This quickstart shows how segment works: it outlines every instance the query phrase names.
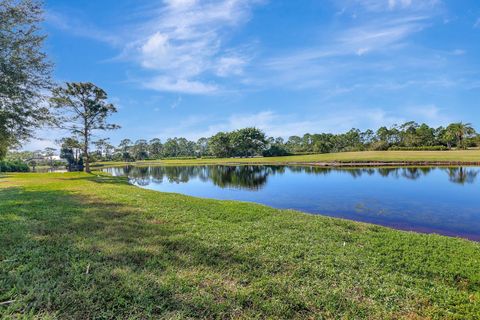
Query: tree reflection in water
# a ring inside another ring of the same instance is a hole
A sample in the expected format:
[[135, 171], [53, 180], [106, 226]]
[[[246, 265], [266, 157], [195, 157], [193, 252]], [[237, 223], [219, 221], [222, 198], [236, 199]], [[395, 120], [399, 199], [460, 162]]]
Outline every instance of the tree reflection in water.
[[448, 168], [447, 171], [449, 177], [449, 181], [450, 181], [454, 183], [465, 185], [463, 184], [473, 184], [475, 181], [480, 170], [476, 170], [468, 168], [460, 167], [456, 167], [458, 168]]
[[[250, 165], [231, 166], [225, 165], [216, 165], [214, 166], [158, 166], [142, 167], [128, 166], [121, 168], [109, 168], [104, 170], [115, 175], [128, 176], [132, 183], [142, 186], [146, 186], [152, 183], [157, 184], [167, 181], [170, 183], [186, 183], [193, 179], [198, 179], [204, 182], [210, 181], [216, 186], [223, 188], [232, 188], [252, 190], [258, 190], [264, 186], [267, 182], [269, 175], [284, 174], [288, 171], [294, 173], [302, 173], [318, 175], [328, 175], [334, 173], [343, 173], [351, 175], [354, 178], [359, 178], [365, 175], [370, 176], [378, 174], [382, 177], [389, 177], [398, 179], [402, 178], [410, 180], [416, 180], [427, 175], [435, 169], [430, 167], [380, 168], [328, 168], [316, 166], [272, 166]], [[450, 168], [440, 168], [448, 174], [448, 178], [450, 182], [458, 184], [473, 184], [475, 181], [480, 171], [476, 168], [456, 167]]]

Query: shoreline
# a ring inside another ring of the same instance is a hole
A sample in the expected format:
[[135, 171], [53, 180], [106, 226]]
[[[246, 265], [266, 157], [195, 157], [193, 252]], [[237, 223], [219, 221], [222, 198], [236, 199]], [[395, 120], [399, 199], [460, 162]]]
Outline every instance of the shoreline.
[[144, 166], [185, 166], [208, 165], [236, 166], [243, 165], [255, 165], [272, 166], [277, 165], [288, 166], [292, 165], [299, 166], [315, 166], [328, 168], [343, 167], [408, 167], [412, 166], [419, 167], [431, 167], [436, 166], [440, 167], [459, 166], [480, 166], [480, 161], [354, 161], [350, 162], [344, 161], [340, 161], [306, 162], [299, 162], [295, 161], [277, 162], [274, 161], [270, 162], [244, 162], [234, 161], [230, 162], [196, 161], [182, 162], [146, 161], [144, 162], [126, 162], [122, 163], [114, 162], [111, 165], [107, 163], [97, 164], [93, 164], [92, 168], [98, 169], [125, 166], [135, 166], [139, 167]]

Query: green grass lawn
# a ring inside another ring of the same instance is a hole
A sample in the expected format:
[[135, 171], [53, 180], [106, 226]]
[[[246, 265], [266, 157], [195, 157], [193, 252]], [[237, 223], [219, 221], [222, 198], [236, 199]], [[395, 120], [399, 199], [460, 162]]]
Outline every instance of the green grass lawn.
[[[380, 151], [350, 152], [334, 153], [307, 155], [300, 155], [280, 157], [252, 158], [235, 158], [213, 159], [170, 160], [161, 160], [139, 161], [135, 164], [147, 164], [151, 163], [176, 165], [181, 164], [187, 165], [192, 164], [211, 164], [234, 163], [257, 163], [261, 164], [296, 163], [305, 163], [344, 162], [367, 162], [371, 161], [380, 162], [415, 162], [419, 161], [424, 162], [480, 162], [480, 150], [460, 150], [458, 151]], [[96, 165], [123, 165], [123, 162], [101, 162]]]
[[[278, 210], [256, 204], [200, 199], [181, 195], [155, 192], [128, 185], [125, 179], [79, 173], [62, 174], [11, 174], [0, 176], [0, 318], [59, 319], [119, 318], [124, 319], [251, 318], [386, 319], [478, 319], [480, 314], [480, 244], [466, 240], [398, 231], [372, 225], [284, 210]], [[479, 153], [455, 153], [471, 159]]]

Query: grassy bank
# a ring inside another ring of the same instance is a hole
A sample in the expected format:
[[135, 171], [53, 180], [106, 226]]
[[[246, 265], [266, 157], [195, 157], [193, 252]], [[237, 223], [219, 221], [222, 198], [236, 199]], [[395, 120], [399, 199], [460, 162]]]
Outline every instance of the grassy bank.
[[[226, 164], [230, 163], [249, 164], [270, 164], [293, 163], [321, 163], [344, 162], [442, 162], [480, 162], [480, 150], [459, 150], [457, 151], [379, 151], [357, 152], [349, 152], [305, 155], [299, 155], [279, 157], [242, 158], [205, 159], [167, 160], [158, 160], [138, 161], [134, 163], [138, 165], [147, 164], [182, 165], [205, 164]], [[124, 165], [124, 162], [99, 162], [96, 166], [115, 165]]]
[[145, 190], [128, 185], [124, 179], [78, 173], [60, 174], [30, 174], [0, 175], [0, 318], [16, 317], [37, 318], [144, 318], [157, 317], [179, 319], [195, 317], [210, 318], [247, 318], [440, 319], [477, 319], [480, 312], [480, 243], [440, 236], [408, 233], [371, 225], [236, 202], [208, 200]]

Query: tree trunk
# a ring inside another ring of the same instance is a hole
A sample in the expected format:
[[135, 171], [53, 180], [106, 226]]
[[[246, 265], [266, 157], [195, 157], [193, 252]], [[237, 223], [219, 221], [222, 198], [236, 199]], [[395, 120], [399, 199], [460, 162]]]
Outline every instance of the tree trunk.
[[[91, 173], [90, 166], [90, 162], [88, 148], [89, 141], [88, 140], [88, 131], [86, 123], [85, 123], [84, 138], [84, 158], [85, 172], [87, 173]], [[86, 120], [84, 121], [86, 122]]]

